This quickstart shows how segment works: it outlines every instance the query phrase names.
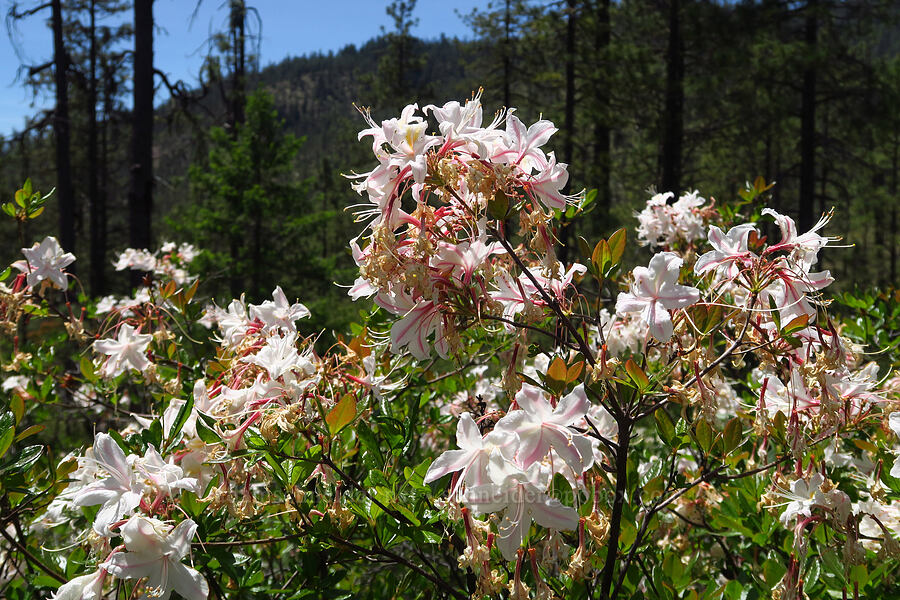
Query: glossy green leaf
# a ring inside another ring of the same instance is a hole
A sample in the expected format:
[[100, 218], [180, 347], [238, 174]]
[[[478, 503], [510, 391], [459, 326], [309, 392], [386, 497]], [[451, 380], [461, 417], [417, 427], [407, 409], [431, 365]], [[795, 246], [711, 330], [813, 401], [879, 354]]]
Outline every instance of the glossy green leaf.
[[217, 444], [221, 442], [221, 439], [218, 434], [205, 423], [203, 419], [197, 419], [197, 433], [199, 438], [207, 444]]
[[710, 425], [703, 419], [699, 419], [695, 425], [695, 439], [702, 450], [707, 454], [712, 445], [714, 437], [714, 433]]
[[610, 253], [611, 261], [613, 265], [617, 265], [621, 260], [625, 250], [626, 244], [626, 228], [620, 228], [609, 237], [608, 242]]
[[36, 462], [42, 456], [44, 449], [44, 445], [32, 445], [24, 448], [12, 464], [5, 466], [0, 469], [0, 473], [16, 473], [25, 471]]
[[726, 455], [729, 454], [740, 445], [742, 438], [742, 430], [740, 418], [735, 417], [726, 424], [723, 434], [723, 450]]
[[670, 446], [674, 445], [676, 434], [675, 425], [665, 409], [660, 408], [655, 411], [654, 416], [658, 433], [663, 442]]

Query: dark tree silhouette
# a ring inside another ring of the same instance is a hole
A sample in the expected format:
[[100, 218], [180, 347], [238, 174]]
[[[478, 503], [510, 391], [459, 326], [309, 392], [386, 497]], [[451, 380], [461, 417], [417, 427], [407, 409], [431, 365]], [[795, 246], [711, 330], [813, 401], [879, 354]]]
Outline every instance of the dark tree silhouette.
[[151, 246], [153, 194], [153, 128], [154, 111], [153, 28], [153, 0], [135, 0], [134, 7], [135, 44], [133, 97], [134, 101], [132, 120], [131, 185], [129, 196], [129, 243], [133, 248], [147, 248]]

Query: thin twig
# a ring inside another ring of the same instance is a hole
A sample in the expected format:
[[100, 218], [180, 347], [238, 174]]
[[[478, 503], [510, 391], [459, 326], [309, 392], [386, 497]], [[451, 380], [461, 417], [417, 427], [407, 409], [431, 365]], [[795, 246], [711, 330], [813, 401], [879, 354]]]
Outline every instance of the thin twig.
[[302, 532], [270, 538], [258, 539], [242, 541], [215, 541], [195, 542], [191, 546], [204, 548], [207, 547], [233, 547], [268, 544], [295, 539], [304, 535]]

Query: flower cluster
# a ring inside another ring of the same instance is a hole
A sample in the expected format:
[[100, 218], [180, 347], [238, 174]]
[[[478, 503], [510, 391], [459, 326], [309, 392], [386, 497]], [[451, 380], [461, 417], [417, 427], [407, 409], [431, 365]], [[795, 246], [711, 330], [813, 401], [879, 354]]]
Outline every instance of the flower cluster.
[[181, 560], [187, 555], [197, 525], [190, 519], [182, 520], [176, 527], [146, 515], [166, 513], [182, 491], [200, 492], [198, 479], [185, 476], [183, 469], [173, 460], [165, 461], [154, 446], [149, 445], [143, 457], [132, 454], [127, 455], [109, 434], [98, 433], [92, 448], [87, 451], [64, 494], [58, 497], [54, 510], [61, 516], [77, 507], [100, 506], [93, 521], [93, 532], [107, 542], [115, 537], [122, 537], [125, 546], [114, 547], [97, 571], [74, 579], [59, 589], [54, 598], [101, 597], [106, 576], [123, 579], [145, 579], [146, 595], [167, 598], [173, 590], [189, 600], [204, 600], [208, 593], [207, 583], [197, 571], [182, 564]]
[[114, 264], [116, 271], [130, 270], [153, 275], [153, 281], [148, 285], [139, 285], [132, 296], [120, 297], [110, 295], [100, 298], [95, 307], [94, 313], [98, 315], [115, 313], [127, 316], [131, 315], [143, 305], [151, 302], [151, 294], [158, 294], [161, 289], [161, 282], [171, 282], [178, 287], [196, 281], [196, 275], [191, 275], [188, 270], [192, 263], [199, 253], [195, 247], [189, 244], [176, 245], [172, 242], [165, 242], [158, 250], [152, 253], [147, 250], [129, 248], [121, 252]]
[[656, 193], [648, 200], [645, 208], [636, 214], [639, 224], [637, 228], [638, 239], [641, 244], [656, 247], [671, 247], [678, 242], [691, 243], [704, 239], [705, 233], [705, 224], [712, 209], [704, 206], [706, 200], [700, 196], [697, 190], [680, 196], [674, 203], [669, 203], [674, 197], [674, 192]]
[[561, 399], [549, 398], [538, 388], [525, 383], [515, 398], [516, 409], [508, 411], [484, 437], [471, 415], [465, 412], [459, 419], [456, 437], [459, 450], [446, 451], [432, 463], [425, 477], [425, 482], [434, 481], [451, 472], [456, 472], [452, 492], [464, 504], [481, 514], [505, 513], [499, 528], [498, 546], [506, 560], [514, 560], [533, 520], [547, 528], [574, 530], [578, 524], [578, 514], [548, 494], [555, 474], [563, 475], [575, 488], [582, 475], [593, 466], [598, 442], [572, 426], [583, 425], [590, 405], [583, 387], [579, 386]]
[[[392, 350], [408, 349], [415, 358], [425, 359], [434, 351], [445, 358], [459, 345], [459, 331], [475, 317], [490, 316], [510, 324], [518, 315], [533, 321], [547, 302], [564, 302], [564, 291], [584, 268], [577, 265], [566, 272], [554, 258], [550, 211], [562, 209], [574, 200], [561, 192], [568, 179], [565, 164], [557, 162], [554, 152], [545, 153], [541, 148], [557, 130], [550, 121], [541, 120], [527, 127], [509, 109], [485, 125], [478, 95], [463, 104], [453, 101], [441, 106], [428, 105], [419, 116], [417, 105], [407, 106], [399, 117], [376, 124], [366, 115], [370, 127], [360, 132], [360, 139], [371, 136], [373, 153], [380, 163], [373, 171], [355, 176], [354, 188], [369, 200], [357, 210], [358, 218], [368, 220], [366, 236], [350, 243], [361, 274], [349, 292], [354, 299], [375, 295], [376, 304], [400, 318], [391, 329]], [[519, 226], [533, 254], [522, 257], [510, 254], [512, 248], [498, 229], [505, 225], [495, 221], [513, 213], [519, 207]], [[440, 135], [427, 134], [427, 115], [436, 119]], [[412, 208], [404, 211], [403, 200], [408, 191]]]
[[145, 249], [128, 248], [122, 252], [114, 263], [116, 271], [131, 270], [152, 273], [156, 276], [170, 279], [180, 286], [195, 279], [187, 272], [186, 267], [192, 263], [199, 253], [193, 245], [184, 243], [178, 246], [173, 242], [165, 242], [157, 251], [152, 253]]
[[[91, 590], [100, 590], [116, 578], [140, 580], [146, 597], [168, 597], [173, 591], [190, 600], [207, 598], [208, 584], [197, 571], [182, 564], [198, 526], [189, 518], [172, 523], [183, 491], [241, 518], [252, 518], [271, 501], [272, 474], [265, 469], [238, 456], [247, 449], [247, 436], [253, 436], [257, 444], [292, 434], [314, 422], [321, 422], [321, 410], [330, 410], [338, 403], [332, 392], [350, 382], [360, 395], [393, 387], [368, 356], [336, 357], [327, 365], [314, 353], [311, 340], [299, 337], [295, 322], [310, 315], [303, 304], [290, 302], [279, 286], [268, 301], [249, 305], [242, 299], [232, 301], [225, 310], [211, 305], [205, 318], [219, 330], [218, 375], [211, 380], [196, 379], [190, 400], [173, 398], [158, 417], [134, 415], [138, 432], [159, 429], [163, 445], [147, 444], [143, 456], [126, 453], [113, 436], [100, 432], [73, 472], [66, 490], [55, 499], [41, 523], [41, 529], [56, 527], [80, 507], [99, 506], [92, 525], [93, 534], [109, 540], [121, 536], [124, 545], [114, 547], [97, 571], [72, 580], [58, 591], [57, 598], [79, 597]], [[94, 341], [94, 350], [104, 357], [98, 369], [103, 378], [115, 378], [130, 372], [140, 372], [147, 379], [156, 367], [147, 357], [157, 335], [138, 333], [140, 326], [153, 327], [155, 320], [122, 315], [116, 326], [118, 337]]]

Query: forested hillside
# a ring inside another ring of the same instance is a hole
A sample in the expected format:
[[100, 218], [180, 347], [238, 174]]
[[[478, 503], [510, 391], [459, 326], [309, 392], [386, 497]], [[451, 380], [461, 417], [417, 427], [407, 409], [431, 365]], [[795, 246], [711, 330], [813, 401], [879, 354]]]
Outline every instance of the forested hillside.
[[[504, 0], [466, 17], [475, 36], [471, 41], [413, 38], [414, 3], [392, 3], [393, 30], [333, 53], [291, 57], [257, 70], [262, 57], [255, 56], [244, 2], [230, 2], [231, 24], [207, 60], [200, 83], [172, 82], [161, 72], [155, 74], [156, 97], [173, 96], [156, 109], [153, 127], [152, 237], [192, 242], [210, 252], [204, 257], [218, 272], [219, 292], [243, 288], [262, 297], [277, 280], [291, 288], [288, 295], [319, 297], [326, 306], [347, 306], [331, 282], [350, 283], [353, 265], [345, 242], [353, 220], [345, 208], [359, 200], [344, 176], [363, 166], [366, 147], [355, 134], [366, 125], [357, 108], [370, 107], [376, 121], [413, 101], [422, 106], [469, 95], [482, 88], [486, 110], [516, 105], [523, 119], [550, 118], [560, 129], [549, 144], [560, 161], [574, 165], [567, 192], [598, 189], [589, 233], [563, 226], [556, 234], [570, 249], [580, 233], [598, 234], [625, 220], [650, 190], [696, 190], [730, 200], [756, 175], [774, 183], [772, 204], [807, 228], [834, 206], [853, 244], [826, 263], [845, 282], [895, 283], [898, 275], [898, 178], [900, 174], [900, 68], [895, 4], [875, 1], [739, 2], [566, 0], [552, 3]], [[68, 184], [59, 179], [57, 111], [35, 116], [33, 126], [4, 140], [0, 184], [9, 193], [30, 176], [38, 188], [70, 194], [65, 215], [42, 220], [45, 228], [71, 219], [73, 249], [90, 260], [79, 261], [79, 274], [92, 295], [124, 290], [130, 282], [112, 270], [113, 251], [135, 243], [134, 180], [134, 78], [132, 60], [119, 49], [133, 30], [90, 28], [92, 11], [127, 11], [128, 5], [114, 1], [84, 4], [62, 2], [61, 44], [68, 50], [65, 84], [71, 145]], [[30, 85], [60, 88], [48, 70], [31, 69]], [[250, 153], [257, 163], [254, 173], [232, 168]], [[353, 307], [329, 310], [339, 327]], [[254, 231], [252, 243], [237, 243], [237, 232]]]

